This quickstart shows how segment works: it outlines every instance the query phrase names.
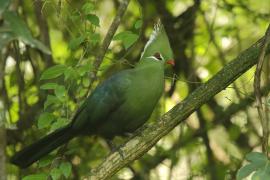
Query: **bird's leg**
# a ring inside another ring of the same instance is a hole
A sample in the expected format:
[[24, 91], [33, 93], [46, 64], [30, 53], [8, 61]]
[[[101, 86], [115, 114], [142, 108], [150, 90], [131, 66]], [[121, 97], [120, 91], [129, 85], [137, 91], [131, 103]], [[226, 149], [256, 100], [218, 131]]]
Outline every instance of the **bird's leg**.
[[124, 154], [122, 150], [120, 149], [122, 148], [119, 148], [116, 146], [115, 145], [111, 139], [105, 139], [106, 142], [108, 146], [111, 151], [112, 152], [116, 152], [117, 151], [120, 155], [122, 159], [124, 159], [124, 155], [122, 154]]
[[114, 145], [113, 140], [109, 139], [105, 139], [106, 142], [110, 150], [110, 151], [115, 152], [117, 149], [118, 148]]
[[[105, 139], [106, 142], [108, 146], [112, 152], [118, 151], [118, 152], [120, 155], [122, 159], [124, 159], [123, 150], [122, 152], [121, 148], [117, 148], [111, 139]], [[137, 173], [134, 168], [130, 165], [126, 166], [129, 168], [134, 175], [137, 174]], [[130, 137], [134, 134], [131, 133], [125, 133], [124, 136]]]
[[125, 137], [130, 138], [135, 135], [132, 133], [127, 132], [122, 135]]

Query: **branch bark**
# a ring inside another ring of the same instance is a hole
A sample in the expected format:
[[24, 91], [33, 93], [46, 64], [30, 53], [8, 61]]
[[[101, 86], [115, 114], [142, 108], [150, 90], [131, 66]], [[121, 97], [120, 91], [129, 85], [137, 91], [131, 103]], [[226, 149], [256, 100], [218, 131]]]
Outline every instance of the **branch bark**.
[[[100, 165], [92, 170], [88, 178], [91, 179], [107, 179], [112, 176], [122, 168], [140, 157], [145, 153], [151, 149], [161, 138], [167, 134], [179, 124], [182, 122], [198, 108], [209, 100], [219, 92], [224, 89], [240, 76], [254, 65], [257, 61], [259, 54], [264, 38], [262, 38], [249, 48], [241, 53], [239, 56], [229, 63], [213, 77], [210, 80], [203, 84], [194, 91], [184, 100], [162, 116], [159, 121], [144, 126], [134, 133], [136, 134], [118, 149], [119, 150], [110, 154]], [[269, 53], [269, 48], [268, 46], [267, 53]]]

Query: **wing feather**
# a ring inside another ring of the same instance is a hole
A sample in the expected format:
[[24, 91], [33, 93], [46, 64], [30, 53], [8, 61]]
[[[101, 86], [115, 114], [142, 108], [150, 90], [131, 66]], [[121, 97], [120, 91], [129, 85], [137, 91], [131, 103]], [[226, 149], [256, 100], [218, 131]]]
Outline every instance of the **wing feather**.
[[126, 70], [116, 74], [99, 85], [91, 94], [85, 101], [74, 117], [73, 120], [72, 127], [79, 130], [84, 129], [90, 133], [95, 133], [95, 130], [101, 125], [106, 122], [111, 113], [117, 110], [125, 101], [127, 89], [130, 87], [132, 75], [131, 76], [132, 70]]

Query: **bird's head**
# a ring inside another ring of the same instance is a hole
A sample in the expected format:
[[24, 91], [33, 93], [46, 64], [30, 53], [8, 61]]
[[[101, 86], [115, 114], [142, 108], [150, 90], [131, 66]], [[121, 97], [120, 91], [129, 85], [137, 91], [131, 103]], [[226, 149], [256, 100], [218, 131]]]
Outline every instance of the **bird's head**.
[[147, 64], [149, 63], [156, 62], [156, 63], [161, 65], [164, 66], [165, 64], [169, 64], [173, 66], [175, 65], [173, 60], [167, 60], [167, 62], [164, 58], [161, 53], [157, 52], [155, 53], [151, 56], [144, 58], [140, 60], [141, 64], [147, 63]]
[[140, 59], [144, 59], [142, 58], [153, 56], [158, 59], [164, 59], [167, 64], [174, 64], [174, 59], [172, 50], [170, 46], [170, 43], [165, 30], [161, 22], [159, 21], [154, 27], [154, 29], [152, 33], [151, 34], [150, 38], [145, 46]]

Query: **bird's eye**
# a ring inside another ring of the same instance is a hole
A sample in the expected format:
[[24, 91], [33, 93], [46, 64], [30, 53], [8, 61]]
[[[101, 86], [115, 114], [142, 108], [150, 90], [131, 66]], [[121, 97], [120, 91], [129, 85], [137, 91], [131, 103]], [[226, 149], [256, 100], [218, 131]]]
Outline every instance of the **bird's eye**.
[[154, 57], [158, 59], [158, 60], [162, 60], [161, 55], [159, 52], [156, 52], [154, 55]]

